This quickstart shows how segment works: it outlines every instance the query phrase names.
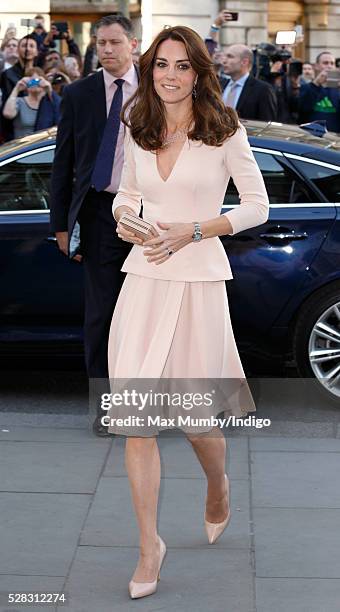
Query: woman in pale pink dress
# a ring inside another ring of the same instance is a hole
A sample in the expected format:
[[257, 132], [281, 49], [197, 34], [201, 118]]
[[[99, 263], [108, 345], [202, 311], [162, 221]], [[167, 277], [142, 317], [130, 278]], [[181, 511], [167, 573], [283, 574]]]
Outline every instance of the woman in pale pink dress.
[[[127, 126], [125, 144], [125, 161], [120, 187], [113, 206], [119, 237], [135, 244], [121, 269], [127, 273], [112, 319], [108, 353], [111, 384], [123, 380], [171, 381], [182, 379], [195, 390], [193, 381], [226, 380], [240, 381], [236, 392], [213, 412], [243, 416], [256, 409], [244, 375], [231, 327], [225, 281], [232, 278], [229, 262], [218, 236], [230, 235], [265, 222], [268, 216], [268, 200], [261, 174], [250, 149], [244, 127], [239, 124], [235, 111], [224, 107], [212, 62], [200, 37], [191, 29], [180, 26], [163, 30], [140, 60], [141, 81], [129, 111], [126, 105], [124, 119]], [[113, 420], [117, 413], [112, 406], [107, 414], [112, 420], [109, 432], [126, 435], [126, 465], [140, 533], [140, 557], [129, 587], [131, 598], [143, 597], [156, 591], [160, 569], [167, 547], [157, 532], [157, 509], [160, 478], [160, 461], [156, 435], [162, 427], [144, 429], [121, 427]], [[205, 524], [209, 543], [214, 543], [224, 530], [230, 520], [229, 483], [225, 470], [226, 442], [220, 428], [185, 430], [207, 478], [207, 495], [205, 511]], [[145, 241], [123, 227], [122, 218], [127, 212], [138, 217], [143, 201], [143, 218], [154, 225], [153, 236]], [[240, 193], [240, 205], [221, 216], [220, 211], [230, 175]]]

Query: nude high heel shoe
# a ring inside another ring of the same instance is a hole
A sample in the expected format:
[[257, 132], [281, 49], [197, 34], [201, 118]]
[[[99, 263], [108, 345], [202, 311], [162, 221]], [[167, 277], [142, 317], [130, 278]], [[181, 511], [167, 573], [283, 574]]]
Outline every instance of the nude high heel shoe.
[[153, 594], [157, 589], [157, 583], [160, 579], [160, 571], [166, 552], [166, 546], [163, 540], [158, 536], [159, 540], [160, 552], [160, 556], [157, 577], [154, 581], [150, 582], [141, 583], [131, 580], [129, 584], [129, 592], [132, 599], [144, 597]]
[[228, 504], [229, 508], [227, 516], [225, 520], [219, 523], [211, 523], [205, 520], [205, 527], [208, 537], [209, 544], [214, 544], [221, 535], [227, 526], [230, 520], [231, 512], [230, 505], [229, 484], [229, 480], [226, 473], [225, 477], [227, 492], [227, 496]]

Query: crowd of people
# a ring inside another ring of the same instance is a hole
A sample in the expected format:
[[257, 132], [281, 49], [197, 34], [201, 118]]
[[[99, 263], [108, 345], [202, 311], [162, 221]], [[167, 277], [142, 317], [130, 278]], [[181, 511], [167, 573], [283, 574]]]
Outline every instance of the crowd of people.
[[[329, 71], [335, 70], [340, 62], [332, 53], [326, 50], [318, 54], [315, 63], [303, 62], [294, 57], [294, 46], [277, 49], [276, 55], [267, 56], [264, 70], [263, 57], [264, 43], [253, 49], [243, 44], [234, 44], [222, 49], [219, 40], [220, 29], [231, 17], [231, 13], [223, 9], [212, 24], [205, 41], [218, 75], [225, 104], [237, 110], [239, 117], [245, 119], [301, 124], [320, 121], [330, 131], [340, 133], [340, 90], [338, 84], [328, 82]], [[33, 31], [18, 41], [15, 28], [11, 26], [7, 28], [0, 47], [0, 143], [58, 124], [60, 103], [65, 86], [102, 68], [96, 50], [96, 37], [92, 34], [84, 58], [68, 30], [60, 32], [57, 24], [52, 22], [50, 32], [46, 31], [43, 15], [36, 15]], [[56, 48], [56, 40], [65, 40], [68, 52], [62, 55]], [[136, 50], [132, 58], [137, 65], [140, 53]]]
[[[98, 60], [95, 51], [95, 45], [92, 37], [84, 59], [78, 46], [71, 36], [68, 30], [60, 32], [56, 24], [52, 23], [49, 33], [45, 30], [44, 17], [36, 14], [35, 21], [35, 26], [31, 32], [19, 39], [16, 35], [16, 29], [11, 26], [7, 28], [0, 49], [0, 94], [1, 120], [0, 143], [59, 124], [60, 104], [64, 87], [76, 80], [84, 77], [97, 69]], [[63, 55], [56, 49], [56, 40], [65, 40], [67, 47], [67, 53]]]

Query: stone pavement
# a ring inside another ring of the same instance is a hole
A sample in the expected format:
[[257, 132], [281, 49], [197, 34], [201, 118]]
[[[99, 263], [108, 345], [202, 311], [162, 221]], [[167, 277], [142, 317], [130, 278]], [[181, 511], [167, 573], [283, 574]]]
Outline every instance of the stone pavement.
[[[76, 422], [65, 418], [53, 427], [50, 415], [41, 415], [39, 423], [22, 415], [1, 415], [0, 422], [0, 611], [8, 611], [123, 612], [138, 611], [258, 612], [340, 612], [340, 432], [335, 426], [320, 438], [310, 429], [305, 436], [294, 437], [294, 433], [283, 432], [253, 429], [227, 432], [228, 449], [227, 468], [231, 481], [232, 522], [214, 547], [207, 544], [203, 521], [205, 490], [204, 475], [189, 444], [183, 436], [164, 433], [159, 437], [162, 466], [159, 520], [159, 531], [168, 547], [157, 594], [137, 601], [129, 600], [127, 586], [137, 561], [138, 537], [124, 465], [124, 438], [99, 439], [91, 434], [83, 415]], [[59, 606], [41, 604], [7, 604], [7, 593], [34, 592], [65, 592], [67, 603]]]

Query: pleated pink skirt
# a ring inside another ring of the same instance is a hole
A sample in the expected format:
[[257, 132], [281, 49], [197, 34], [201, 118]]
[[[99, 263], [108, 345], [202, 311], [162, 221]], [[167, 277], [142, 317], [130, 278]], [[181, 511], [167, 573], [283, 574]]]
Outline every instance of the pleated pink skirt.
[[[109, 373], [112, 393], [122, 389], [128, 381], [136, 383], [142, 388], [150, 390], [161, 389], [174, 392], [193, 393], [211, 390], [215, 393], [213, 406], [196, 406], [190, 413], [192, 417], [209, 418], [222, 412], [224, 417], [231, 415], [243, 417], [256, 409], [241, 363], [231, 324], [225, 281], [209, 281], [191, 282], [162, 280], [144, 277], [128, 273], [125, 279], [114, 310], [109, 336], [108, 351]], [[131, 414], [131, 406], [113, 406], [107, 415], [114, 418], [108, 429], [112, 433], [127, 435], [157, 435], [160, 430], [170, 428], [166, 422], [146, 426], [144, 432], [138, 427], [115, 424], [117, 419]], [[150, 413], [164, 419], [178, 414], [183, 407], [148, 406]], [[183, 431], [209, 431], [212, 427], [206, 424], [200, 426], [182, 426]], [[147, 413], [146, 407], [136, 410], [135, 414], [145, 417]], [[152, 381], [156, 387], [149, 389]], [[215, 388], [217, 384], [219, 391], [216, 395]]]

